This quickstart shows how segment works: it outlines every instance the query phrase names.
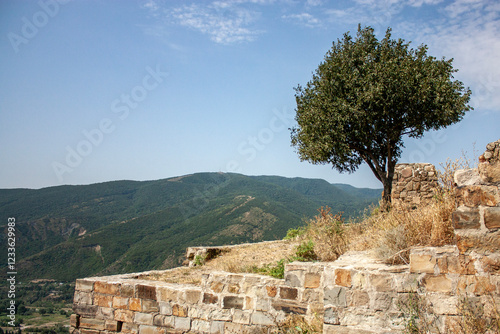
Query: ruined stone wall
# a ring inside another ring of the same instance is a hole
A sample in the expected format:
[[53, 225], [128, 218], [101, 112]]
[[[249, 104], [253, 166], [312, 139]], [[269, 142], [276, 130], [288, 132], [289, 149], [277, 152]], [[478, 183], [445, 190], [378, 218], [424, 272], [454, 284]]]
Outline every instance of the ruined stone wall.
[[[401, 314], [418, 310], [421, 321], [427, 321], [429, 333], [447, 333], [458, 327], [463, 318], [460, 307], [465, 301], [475, 309], [479, 318], [491, 320], [500, 314], [500, 184], [499, 141], [489, 144], [478, 169], [461, 171], [455, 174], [458, 207], [452, 216], [458, 243], [452, 246], [413, 248], [410, 253], [410, 263], [403, 265], [387, 265], [373, 258], [366, 252], [353, 252], [342, 255], [337, 261], [328, 263], [291, 263], [286, 266], [284, 280], [259, 275], [215, 272], [204, 275], [200, 284], [183, 285], [142, 279], [144, 276], [163, 273], [157, 272], [77, 279], [70, 334], [108, 334], [225, 333], [280, 333], [283, 322], [291, 315], [302, 317], [309, 322], [318, 322], [323, 325], [323, 333], [361, 334], [376, 333], [399, 333], [404, 329], [405, 319]], [[417, 204], [433, 195], [432, 188], [437, 179], [434, 167], [428, 164], [403, 164], [398, 166], [394, 198], [408, 203]], [[195, 248], [187, 252], [192, 261], [198, 255], [205, 255], [204, 250]]]
[[394, 175], [392, 186], [392, 201], [395, 203], [400, 202], [412, 205], [416, 205], [423, 204], [434, 196], [434, 190], [438, 185], [437, 172], [434, 165], [426, 163], [403, 163], [396, 165]]

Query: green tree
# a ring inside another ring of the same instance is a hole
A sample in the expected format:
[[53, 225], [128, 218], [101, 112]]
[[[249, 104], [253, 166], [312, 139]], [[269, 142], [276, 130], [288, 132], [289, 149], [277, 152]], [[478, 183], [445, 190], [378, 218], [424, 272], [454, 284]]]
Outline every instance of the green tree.
[[358, 31], [355, 39], [347, 33], [333, 45], [305, 87], [299, 85], [296, 89], [296, 120], [298, 125], [291, 129], [291, 141], [302, 161], [306, 160], [314, 164], [330, 164], [340, 172], [355, 172], [361, 163], [366, 162], [378, 180], [382, 182], [384, 189], [383, 200], [384, 206], [390, 206], [393, 175], [395, 166], [402, 153], [404, 135], [419, 139], [426, 130], [438, 130], [461, 120], [466, 111], [473, 110], [468, 104], [471, 93], [470, 89], [465, 89], [462, 82], [453, 79], [453, 60], [438, 59], [427, 55], [428, 46], [422, 45], [413, 50], [403, 39], [391, 40], [391, 28], [387, 29], [385, 36], [380, 42], [375, 36], [373, 28], [358, 26]]

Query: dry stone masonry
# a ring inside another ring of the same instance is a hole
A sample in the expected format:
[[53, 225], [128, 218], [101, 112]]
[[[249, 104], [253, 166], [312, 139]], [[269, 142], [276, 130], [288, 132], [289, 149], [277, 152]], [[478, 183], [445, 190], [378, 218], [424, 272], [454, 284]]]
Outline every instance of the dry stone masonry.
[[[406, 265], [387, 265], [375, 259], [367, 252], [352, 252], [342, 255], [336, 262], [322, 263], [308, 263], [294, 262], [286, 266], [284, 280], [253, 274], [236, 274], [221, 272], [206, 273], [199, 284], [175, 284], [143, 278], [165, 272], [157, 271], [133, 274], [77, 279], [70, 334], [116, 334], [217, 333], [283, 333], [281, 326], [289, 316], [301, 317], [307, 322], [320, 324], [323, 333], [359, 334], [378, 333], [401, 333], [405, 326], [405, 315], [418, 310], [410, 309], [418, 304], [419, 318], [428, 323], [428, 331], [432, 333], [447, 333], [457, 329], [462, 319], [460, 308], [465, 301], [484, 313], [478, 315], [484, 319], [492, 319], [498, 316], [500, 309], [500, 251], [494, 247], [485, 252], [479, 252], [472, 247], [453, 246], [413, 248], [410, 253], [410, 262]], [[489, 144], [477, 170], [460, 171], [456, 173], [458, 207], [452, 217], [458, 238], [470, 235], [479, 236], [490, 245], [499, 244], [500, 214], [499, 141]], [[398, 166], [394, 198], [414, 205], [431, 196], [436, 174], [434, 167], [428, 164], [403, 164]], [[197, 256], [208, 257], [225, 250], [217, 248], [212, 249], [190, 248], [186, 257], [191, 261]]]
[[438, 185], [438, 181], [437, 172], [434, 165], [426, 163], [404, 163], [396, 165], [394, 175], [392, 186], [392, 201], [413, 205], [423, 204], [434, 196], [434, 191]]

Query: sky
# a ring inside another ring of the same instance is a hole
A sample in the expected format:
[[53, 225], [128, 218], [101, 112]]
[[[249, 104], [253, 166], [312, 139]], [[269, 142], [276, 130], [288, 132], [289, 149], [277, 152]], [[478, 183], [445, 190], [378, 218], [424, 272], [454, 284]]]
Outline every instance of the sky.
[[486, 144], [500, 138], [500, 2], [483, 0], [358, 0], [350, 1], [302, 0], [220, 0], [216, 1], [162, 0], [69, 0], [1, 0], [0, 6], [0, 188], [38, 188], [68, 184], [87, 184], [116, 180], [153, 180], [201, 172], [235, 172], [247, 175], [273, 175], [324, 179], [332, 183], [346, 183], [357, 187], [382, 188], [381, 184], [365, 164], [352, 174], [341, 174], [327, 165], [316, 165], [301, 161], [290, 143], [290, 129], [295, 123], [295, 87], [306, 84], [332, 45], [348, 31], [354, 36], [358, 25], [373, 27], [380, 40], [390, 26], [394, 38], [402, 38], [415, 48], [425, 43], [429, 48], [428, 54], [439, 58], [454, 59], [455, 77], [473, 92], [470, 104], [474, 107], [461, 122], [439, 131], [428, 132], [422, 139], [406, 139], [400, 162], [429, 162], [438, 166], [448, 160], [465, 156], [475, 160], [485, 149]]

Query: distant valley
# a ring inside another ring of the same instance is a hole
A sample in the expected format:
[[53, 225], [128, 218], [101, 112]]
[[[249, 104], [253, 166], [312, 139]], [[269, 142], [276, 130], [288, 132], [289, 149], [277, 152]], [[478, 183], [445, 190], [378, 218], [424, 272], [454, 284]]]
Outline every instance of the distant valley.
[[[187, 246], [234, 244], [284, 238], [288, 229], [304, 224], [304, 220], [313, 217], [321, 206], [330, 206], [333, 212], [344, 212], [344, 216], [356, 216], [365, 208], [379, 200], [382, 189], [361, 189], [341, 184], [331, 184], [321, 179], [288, 178], [276, 176], [250, 176], [228, 173], [199, 173], [178, 177], [153, 181], [117, 181], [81, 186], [59, 186], [36, 190], [26, 189], [0, 189], [0, 213], [3, 218], [0, 227], [3, 233], [7, 228], [7, 217], [16, 217], [16, 264], [19, 278], [25, 280], [48, 278], [63, 281], [71, 281], [79, 277], [171, 268], [179, 265]], [[2, 245], [6, 244], [6, 232], [2, 234]]]

